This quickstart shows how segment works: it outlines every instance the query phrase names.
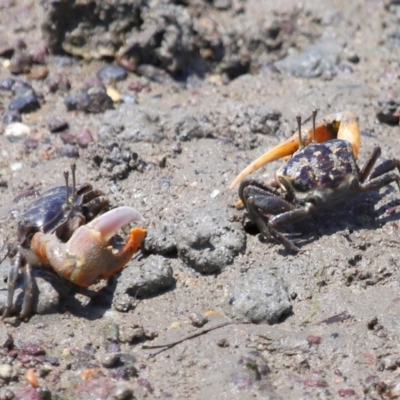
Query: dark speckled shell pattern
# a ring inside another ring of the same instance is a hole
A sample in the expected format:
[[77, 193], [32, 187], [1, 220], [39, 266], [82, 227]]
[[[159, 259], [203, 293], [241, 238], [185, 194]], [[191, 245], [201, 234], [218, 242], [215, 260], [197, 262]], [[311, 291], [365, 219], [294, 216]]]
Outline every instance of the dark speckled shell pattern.
[[290, 180], [295, 191], [302, 192], [309, 192], [317, 188], [321, 189], [325, 188], [330, 189], [334, 189], [341, 185], [348, 176], [357, 177], [359, 172], [350, 143], [343, 140], [333, 140], [323, 143], [311, 144], [295, 153], [285, 166], [278, 171], [278, 175], [283, 176]]

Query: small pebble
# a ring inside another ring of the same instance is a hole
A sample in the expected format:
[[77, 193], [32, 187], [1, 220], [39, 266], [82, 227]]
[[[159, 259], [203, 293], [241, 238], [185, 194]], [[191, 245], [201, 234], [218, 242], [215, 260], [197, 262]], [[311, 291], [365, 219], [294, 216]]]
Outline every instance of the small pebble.
[[63, 131], [65, 132], [61, 132], [59, 136], [65, 145], [66, 144], [75, 144], [76, 142], [76, 138], [73, 134], [68, 131]]
[[49, 51], [45, 43], [41, 43], [35, 46], [34, 46], [29, 49], [29, 54], [33, 62], [39, 64], [46, 64], [47, 60], [47, 56], [49, 53]]
[[311, 335], [307, 336], [307, 341], [309, 345], [317, 345], [321, 343], [321, 337], [319, 336], [318, 336]]
[[53, 93], [58, 91], [59, 90], [64, 92], [70, 90], [71, 86], [69, 79], [63, 74], [59, 73], [55, 72], [57, 73], [50, 73], [46, 80], [46, 84], [49, 91]]
[[128, 89], [133, 91], [137, 93], [141, 92], [144, 88], [145, 86], [139, 81], [133, 81], [135, 82], [131, 82], [128, 86]]
[[139, 326], [136, 326], [132, 327], [126, 327], [122, 330], [121, 335], [121, 341], [127, 343], [134, 343], [139, 341], [145, 338], [145, 333], [143, 327]]
[[220, 194], [220, 190], [216, 189], [212, 191], [210, 195], [211, 198], [215, 198]]
[[74, 110], [78, 110], [83, 111], [88, 107], [89, 107], [91, 101], [90, 97], [86, 91], [82, 91], [68, 96], [64, 99], [64, 104], [66, 107], [68, 111]]
[[222, 338], [217, 341], [217, 346], [225, 348], [223, 347], [229, 347], [229, 342], [226, 338]]
[[119, 326], [116, 324], [111, 322], [106, 324], [103, 328], [103, 336], [105, 340], [105, 341], [109, 342], [118, 343], [119, 339]]
[[208, 318], [199, 313], [195, 312], [193, 312], [189, 314], [189, 318], [193, 326], [197, 327], [201, 327], [205, 325], [208, 321]]
[[346, 59], [350, 62], [355, 64], [359, 63], [360, 59], [360, 58], [357, 53], [353, 50], [346, 48], [344, 51], [344, 55]]
[[121, 94], [114, 88], [109, 86], [109, 87], [106, 88], [106, 92], [109, 97], [111, 98], [114, 103], [119, 103], [121, 100]]
[[32, 60], [29, 54], [25, 52], [21, 52], [14, 54], [10, 61], [10, 64], [8, 68], [12, 74], [20, 74], [29, 72], [32, 65]]
[[39, 387], [39, 382], [36, 374], [33, 368], [29, 368], [26, 373], [25, 376], [25, 380], [32, 386], [36, 388]]
[[180, 154], [182, 151], [182, 147], [180, 142], [176, 142], [172, 144], [171, 148], [172, 152], [176, 154]]
[[398, 125], [400, 120], [400, 116], [399, 111], [400, 107], [398, 102], [394, 99], [390, 98], [383, 98], [378, 100], [378, 107], [377, 118], [381, 123], [385, 123], [391, 125]]
[[51, 117], [47, 122], [48, 127], [50, 131], [50, 132], [54, 133], [62, 131], [69, 128], [68, 122], [59, 117]]
[[128, 383], [122, 382], [121, 382], [112, 389], [111, 398], [115, 399], [116, 400], [128, 400], [132, 398], [133, 394], [133, 390]]
[[27, 78], [31, 80], [43, 80], [47, 78], [49, 71], [47, 67], [45, 66], [38, 66], [36, 67], [35, 67], [27, 74], [26, 75]]
[[304, 385], [307, 387], [320, 387], [318, 388], [326, 387], [328, 386], [327, 382], [323, 379], [307, 379], [304, 381]]
[[22, 349], [23, 352], [28, 355], [36, 356], [43, 355], [45, 354], [45, 350], [40, 346], [33, 343], [28, 342], [26, 343], [25, 343]]
[[109, 65], [100, 69], [97, 73], [97, 77], [103, 82], [107, 84], [114, 82], [123, 80], [127, 78], [127, 71], [122, 67], [118, 65]]
[[113, 108], [113, 101], [109, 95], [105, 91], [98, 87], [94, 87], [89, 89], [87, 93], [89, 95], [90, 101], [89, 105], [85, 109], [86, 112], [93, 113], [100, 113]]
[[123, 103], [128, 104], [137, 104], [137, 97], [135, 95], [129, 94], [124, 94], [121, 99]]
[[51, 356], [45, 356], [44, 358], [44, 362], [45, 362], [51, 365], [57, 366], [59, 365], [59, 361], [57, 357]]
[[159, 183], [159, 188], [161, 189], [165, 189], [163, 190], [170, 188], [171, 184], [171, 181], [169, 177], [164, 177], [166, 178], [162, 178]]
[[356, 394], [356, 392], [352, 389], [340, 389], [338, 392], [339, 396], [342, 397], [346, 397], [355, 396]]
[[33, 138], [29, 138], [24, 141], [23, 146], [26, 151], [30, 151], [36, 149], [38, 146], [38, 140], [37, 140]]
[[0, 364], [0, 379], [4, 380], [8, 380], [11, 378], [12, 374], [12, 366], [8, 364]]
[[74, 158], [78, 158], [79, 156], [79, 151], [77, 147], [75, 145], [71, 144], [63, 144], [65, 145], [61, 146], [58, 153], [60, 157]]
[[109, 343], [106, 347], [106, 352], [109, 353], [117, 353], [121, 351], [119, 344], [115, 343]]
[[4, 133], [4, 136], [9, 137], [16, 138], [20, 138], [29, 136], [31, 133], [31, 128], [27, 125], [20, 122], [15, 122], [6, 126]]
[[165, 155], [158, 157], [157, 163], [159, 167], [160, 168], [164, 168], [166, 167], [167, 157]]
[[153, 393], [153, 389], [150, 383], [147, 379], [139, 378], [137, 380], [137, 385], [140, 390], [144, 392], [151, 393]]
[[335, 339], [339, 337], [339, 334], [337, 333], [333, 333], [329, 336], [333, 339]]
[[111, 368], [115, 365], [119, 358], [119, 356], [115, 353], [107, 353], [101, 355], [100, 358], [101, 365], [106, 368]]
[[9, 104], [9, 110], [14, 111], [18, 111], [21, 113], [34, 111], [39, 108], [40, 108], [40, 104], [36, 92], [32, 89], [28, 89], [16, 94], [11, 100]]

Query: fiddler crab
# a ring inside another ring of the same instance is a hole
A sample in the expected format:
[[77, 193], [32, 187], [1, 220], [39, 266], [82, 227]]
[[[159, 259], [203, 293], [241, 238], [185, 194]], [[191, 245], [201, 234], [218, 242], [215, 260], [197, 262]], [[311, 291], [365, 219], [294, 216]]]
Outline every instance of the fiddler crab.
[[[299, 248], [290, 240], [277, 230], [284, 225], [302, 220], [315, 212], [333, 207], [350, 196], [360, 192], [375, 191], [395, 181], [400, 188], [400, 176], [392, 171], [397, 168], [400, 172], [400, 160], [390, 159], [374, 166], [381, 153], [381, 148], [376, 146], [361, 170], [356, 163], [360, 145], [360, 135], [358, 119], [354, 113], [348, 111], [327, 116], [316, 126], [316, 109], [312, 115], [313, 128], [304, 134], [301, 131], [301, 117], [297, 115], [298, 132], [284, 142], [264, 154], [242, 171], [231, 184], [230, 189], [239, 184], [239, 193], [240, 203], [246, 208], [249, 218], [256, 224], [262, 235], [269, 239], [273, 238], [291, 252], [298, 252]], [[274, 179], [265, 184], [253, 179], [242, 180], [247, 176], [269, 162], [291, 156], [286, 163], [276, 171]]]
[[107, 279], [122, 269], [139, 248], [146, 234], [146, 230], [142, 228], [132, 228], [125, 244], [119, 251], [113, 248], [111, 240], [119, 229], [135, 221], [145, 221], [140, 213], [133, 208], [125, 206], [113, 209], [97, 217], [110, 204], [100, 190], [93, 189], [91, 185], [86, 183], [76, 187], [75, 164], [71, 166], [72, 174], [72, 188], [69, 184], [69, 171], [64, 171], [66, 185], [53, 188], [43, 193], [23, 214], [18, 226], [17, 241], [13, 244], [6, 244], [0, 252], [0, 264], [7, 256], [13, 259], [8, 281], [8, 297], [2, 318], [8, 317], [13, 309], [13, 298], [19, 270], [22, 269], [24, 278], [24, 296], [20, 318], [26, 318], [33, 309], [34, 283], [32, 273], [32, 267], [37, 265], [54, 272], [81, 288], [87, 288], [101, 279]]

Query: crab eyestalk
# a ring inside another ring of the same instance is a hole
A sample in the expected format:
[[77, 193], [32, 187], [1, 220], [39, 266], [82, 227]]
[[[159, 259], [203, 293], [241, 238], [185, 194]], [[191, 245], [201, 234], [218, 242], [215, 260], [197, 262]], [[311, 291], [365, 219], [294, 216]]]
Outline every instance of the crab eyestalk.
[[317, 143], [316, 136], [316, 121], [317, 111], [315, 108], [312, 112], [312, 120], [313, 126], [312, 137], [312, 141], [313, 143]]
[[304, 143], [302, 139], [301, 128], [301, 116], [297, 114], [296, 119], [298, 126], [298, 135], [299, 145], [299, 149], [302, 149], [304, 147]]
[[69, 171], [65, 169], [63, 173], [65, 182], [66, 190], [65, 199], [65, 203], [67, 207], [70, 205], [69, 192], [68, 194], [69, 180]]
[[[72, 180], [72, 201], [75, 201], [76, 197], [76, 164], [74, 163], [71, 164]], [[68, 185], [67, 187], [67, 193], [68, 191]]]
[[110, 243], [110, 239], [123, 227], [134, 221], [145, 221], [140, 213], [131, 207], [119, 207], [108, 212], [95, 219], [88, 224], [80, 227], [75, 231], [67, 243], [63, 243], [53, 234], [36, 233], [32, 238], [31, 249], [43, 265], [53, 269], [61, 276], [82, 287], [88, 287], [101, 279], [105, 279], [122, 270], [133, 255], [139, 248], [146, 235], [147, 231], [142, 228], [134, 228], [130, 230], [128, 239], [122, 249], [114, 249]]

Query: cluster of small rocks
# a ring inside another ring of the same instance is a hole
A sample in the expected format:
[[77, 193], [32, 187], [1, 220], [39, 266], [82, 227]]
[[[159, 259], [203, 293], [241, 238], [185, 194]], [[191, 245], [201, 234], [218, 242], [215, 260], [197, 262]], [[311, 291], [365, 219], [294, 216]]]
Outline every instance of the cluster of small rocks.
[[[122, 332], [117, 324], [111, 322], [104, 325], [102, 333], [103, 341], [100, 347], [87, 344], [81, 349], [65, 348], [60, 358], [51, 355], [51, 340], [44, 344], [38, 344], [27, 341], [21, 342], [15, 342], [12, 336], [4, 333], [1, 337], [2, 342], [0, 350], [0, 399], [5, 400], [17, 399], [26, 400], [50, 400], [59, 394], [57, 390], [53, 392], [50, 388], [55, 382], [64, 381], [63, 386], [73, 390], [73, 395], [82, 398], [88, 395], [96, 395], [100, 398], [111, 398], [117, 400], [125, 400], [133, 398], [133, 394], [141, 395], [150, 394], [154, 391], [151, 384], [147, 379], [138, 378], [141, 370], [147, 367], [143, 364], [139, 364], [134, 356], [128, 351], [122, 351], [121, 346], [127, 348], [132, 344], [142, 341], [155, 339], [156, 334], [145, 330], [139, 325], [135, 325], [124, 327]], [[19, 380], [27, 383], [18, 389], [14, 389], [15, 385]], [[36, 329], [46, 329], [45, 325], [38, 323]], [[78, 374], [80, 379], [76, 380]]]
[[39, 108], [40, 104], [38, 96], [32, 86], [20, 80], [11, 78], [0, 81], [0, 90], [11, 92], [13, 97], [11, 99], [8, 106], [8, 111], [3, 116], [3, 123], [7, 125], [14, 122], [21, 122], [22, 120], [21, 114], [33, 111]]

